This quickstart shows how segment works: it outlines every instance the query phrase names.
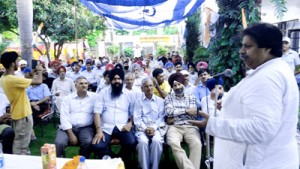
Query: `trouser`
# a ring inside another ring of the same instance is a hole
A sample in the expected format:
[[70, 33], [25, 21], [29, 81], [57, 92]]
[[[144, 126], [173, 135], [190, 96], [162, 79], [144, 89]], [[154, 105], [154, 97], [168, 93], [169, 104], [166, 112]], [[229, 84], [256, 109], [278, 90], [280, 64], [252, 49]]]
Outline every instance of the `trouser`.
[[17, 120], [12, 120], [12, 126], [14, 130], [15, 134], [15, 136], [13, 144], [13, 154], [19, 154], [24, 155], [28, 154], [31, 135], [33, 124], [33, 122], [32, 115], [28, 115], [27, 117]]
[[[72, 130], [77, 138], [80, 149], [79, 151], [80, 155], [84, 156], [87, 158], [89, 158], [91, 153], [91, 148], [92, 140], [94, 136], [94, 129], [92, 125], [84, 127], [73, 127]], [[55, 138], [56, 151], [57, 157], [62, 157], [64, 151], [67, 146], [68, 146], [69, 142], [69, 138], [67, 132], [63, 130], [59, 129], [57, 131], [56, 140]]]
[[105, 141], [104, 143], [102, 139], [98, 144], [94, 144], [93, 147], [94, 153], [100, 158], [101, 158], [105, 155], [107, 155], [111, 156], [112, 154], [111, 150], [109, 145], [112, 139], [112, 137], [115, 137], [120, 140], [121, 144], [121, 146], [120, 155], [123, 160], [125, 163], [125, 165], [127, 165], [129, 161], [131, 156], [135, 149], [136, 143], [135, 137], [132, 130], [128, 132], [121, 131], [116, 127], [115, 126], [111, 135], [105, 132], [103, 132], [103, 133], [105, 137]]
[[3, 126], [3, 129], [0, 135], [0, 140], [2, 140], [3, 149], [3, 153], [10, 154], [12, 154], [13, 150], [12, 152], [13, 147], [13, 143], [15, 135], [14, 131], [10, 126], [5, 124], [1, 124], [1, 129]]
[[152, 137], [147, 136], [144, 132], [137, 132], [136, 134], [138, 141], [137, 149], [138, 153], [138, 159], [140, 167], [142, 167], [142, 169], [157, 169], [159, 168], [159, 164], [161, 157], [163, 149], [162, 145], [164, 140], [159, 131], [158, 130], [154, 133], [156, 134]]
[[[192, 126], [184, 125], [178, 125], [174, 126], [169, 126], [169, 128], [167, 132], [167, 142], [170, 147], [171, 147], [175, 160], [176, 163], [179, 169], [198, 169], [200, 168], [201, 160], [202, 147], [200, 139], [200, 135], [199, 131], [196, 127]], [[190, 152], [190, 154], [189, 159], [187, 156], [185, 150], [181, 147], [181, 143], [183, 140], [188, 144]]]
[[[42, 103], [38, 105], [40, 108], [39, 112], [38, 110], [37, 110], [33, 107], [31, 107], [33, 114], [32, 113], [33, 119], [33, 123], [35, 127], [36, 123], [37, 125], [39, 120], [38, 115], [39, 115], [45, 112], [46, 108], [47, 110], [49, 105], [47, 104], [49, 103]], [[32, 103], [32, 100], [31, 101]]]

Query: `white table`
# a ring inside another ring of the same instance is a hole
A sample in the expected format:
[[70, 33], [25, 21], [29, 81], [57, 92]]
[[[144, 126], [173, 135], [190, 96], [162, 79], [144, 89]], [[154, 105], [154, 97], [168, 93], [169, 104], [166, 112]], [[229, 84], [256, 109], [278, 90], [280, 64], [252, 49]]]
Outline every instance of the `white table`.
[[[5, 168], [6, 169], [42, 169], [42, 160], [41, 156], [36, 156], [18, 155], [4, 154]], [[98, 168], [105, 169], [125, 169], [123, 168], [118, 168], [118, 165], [123, 162], [121, 158], [115, 158], [113, 159], [106, 160], [92, 159], [88, 159], [86, 160], [86, 164], [89, 169], [100, 169]], [[72, 160], [69, 158], [57, 158], [56, 161], [57, 165], [57, 169], [61, 169], [63, 166], [67, 161]]]

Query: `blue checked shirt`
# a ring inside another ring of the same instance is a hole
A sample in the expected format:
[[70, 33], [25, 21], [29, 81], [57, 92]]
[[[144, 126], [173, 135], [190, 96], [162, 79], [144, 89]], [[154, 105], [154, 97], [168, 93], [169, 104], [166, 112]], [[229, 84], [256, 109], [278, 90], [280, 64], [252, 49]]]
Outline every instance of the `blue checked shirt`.
[[173, 117], [175, 121], [174, 120], [174, 125], [189, 125], [191, 124], [186, 121], [189, 120], [195, 120], [196, 118], [191, 116], [186, 113], [186, 110], [190, 108], [196, 108], [196, 100], [195, 95], [191, 94], [186, 94], [185, 92], [184, 97], [181, 98], [181, 99], [176, 96], [175, 97], [175, 93], [171, 93], [166, 97], [165, 102], [166, 115], [169, 117]]

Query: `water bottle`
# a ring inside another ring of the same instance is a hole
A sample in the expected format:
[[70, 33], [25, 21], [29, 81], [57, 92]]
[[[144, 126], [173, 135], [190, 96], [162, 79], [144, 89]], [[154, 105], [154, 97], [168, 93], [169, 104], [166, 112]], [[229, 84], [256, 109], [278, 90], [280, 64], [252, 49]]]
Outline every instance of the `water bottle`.
[[85, 157], [84, 156], [80, 156], [80, 160], [78, 165], [77, 168], [78, 169], [88, 169], [88, 167], [86, 165], [85, 161]]
[[0, 142], [0, 169], [4, 169], [5, 168], [4, 159], [3, 152], [2, 145]]

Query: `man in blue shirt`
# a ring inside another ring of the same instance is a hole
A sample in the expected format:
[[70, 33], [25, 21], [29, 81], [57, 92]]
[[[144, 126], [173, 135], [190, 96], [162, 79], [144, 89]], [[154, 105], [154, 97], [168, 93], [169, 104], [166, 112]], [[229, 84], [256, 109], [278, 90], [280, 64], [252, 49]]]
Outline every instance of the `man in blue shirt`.
[[42, 114], [45, 110], [49, 107], [48, 102], [50, 99], [51, 93], [47, 85], [43, 83], [39, 85], [31, 85], [27, 90], [27, 94], [30, 101], [31, 106], [33, 114], [33, 118], [34, 124], [37, 124], [38, 120], [38, 115]]
[[210, 77], [210, 73], [209, 69], [200, 69], [198, 72], [198, 78], [200, 82], [199, 82], [194, 91], [194, 95], [196, 96], [196, 102], [197, 108], [201, 108], [201, 101], [202, 97], [206, 96], [210, 94], [210, 92], [206, 86], [206, 82], [209, 78]]

